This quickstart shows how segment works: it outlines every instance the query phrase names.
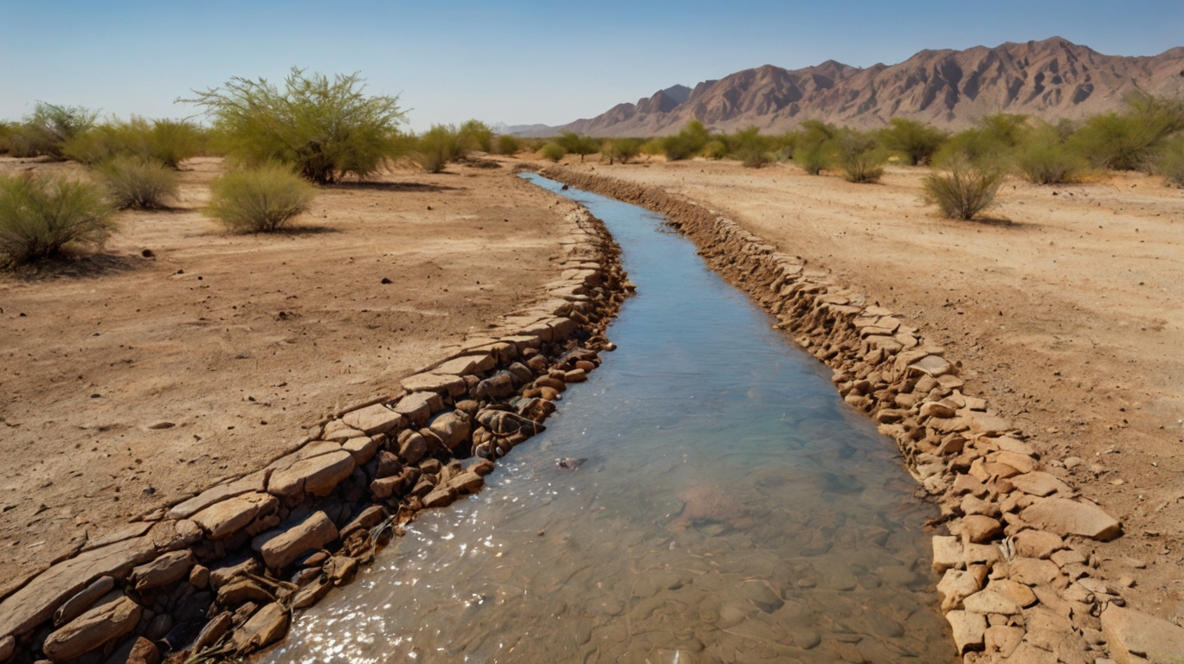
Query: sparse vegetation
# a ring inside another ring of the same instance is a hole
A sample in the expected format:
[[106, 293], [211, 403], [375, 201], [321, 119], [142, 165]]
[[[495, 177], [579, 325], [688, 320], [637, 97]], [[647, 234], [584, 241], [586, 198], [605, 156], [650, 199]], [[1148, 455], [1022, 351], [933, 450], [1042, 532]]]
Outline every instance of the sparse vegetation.
[[21, 123], [11, 127], [7, 140], [8, 151], [17, 157], [31, 157], [46, 156], [56, 159], [64, 159], [63, 148], [74, 137], [87, 131], [93, 126], [97, 117], [97, 112], [78, 106], [60, 106], [37, 101], [33, 114], [25, 117]]
[[938, 167], [945, 167], [956, 162], [967, 162], [989, 170], [1005, 170], [1012, 158], [1017, 147], [1023, 143], [1029, 130], [1027, 115], [997, 114], [984, 117], [975, 127], [953, 135], [934, 155], [932, 161]]
[[514, 136], [503, 134], [496, 137], [496, 153], [509, 156], [519, 153], [522, 148], [521, 141]]
[[556, 142], [549, 142], [542, 147], [541, 152], [541, 156], [546, 159], [556, 163], [563, 159], [566, 155], [567, 151], [563, 146]]
[[434, 125], [415, 142], [415, 148], [412, 154], [412, 159], [429, 173], [438, 173], [443, 171], [447, 163], [463, 158], [469, 151], [468, 142], [463, 140], [459, 130], [449, 125]]
[[186, 121], [164, 120], [150, 121], [134, 116], [128, 121], [113, 121], [97, 125], [73, 137], [63, 145], [62, 155], [84, 164], [93, 165], [120, 156], [134, 156], [159, 162], [173, 169], [178, 168], [180, 162], [197, 154], [201, 151], [205, 138], [202, 131], [194, 124]]
[[189, 101], [204, 108], [210, 116], [227, 152], [241, 161], [253, 165], [274, 161], [292, 165], [303, 177], [317, 184], [333, 183], [348, 174], [364, 177], [376, 172], [386, 158], [397, 156], [404, 145], [399, 128], [406, 118], [397, 96], [367, 96], [363, 79], [358, 74], [336, 75], [332, 80], [321, 74], [306, 75], [304, 71], [294, 67], [281, 88], [263, 79], [253, 80], [235, 77], [223, 86], [196, 93], [197, 97]]
[[946, 164], [945, 173], [934, 173], [923, 180], [926, 202], [937, 205], [943, 215], [948, 218], [966, 220], [972, 219], [992, 204], [1001, 184], [1002, 175], [1000, 171], [981, 166], [962, 160], [952, 160]]
[[846, 180], [855, 183], [877, 183], [884, 173], [883, 164], [887, 158], [874, 135], [848, 130], [844, 130], [833, 140], [836, 164], [843, 169]]
[[487, 153], [492, 153], [493, 149], [493, 131], [485, 124], [477, 120], [473, 119], [462, 125], [458, 131], [459, 140], [467, 147], [469, 151], [481, 151]]
[[597, 153], [600, 148], [599, 143], [594, 139], [585, 136], [581, 136], [574, 132], [565, 131], [555, 142], [563, 148], [567, 153], [579, 155], [582, 163], [587, 155]]
[[86, 245], [101, 242], [114, 230], [111, 208], [104, 202], [102, 192], [96, 185], [86, 181], [24, 174], [20, 176], [0, 176], [0, 265], [19, 265], [54, 257], [68, 244]]
[[793, 160], [810, 175], [818, 175], [829, 166], [828, 143], [834, 139], [838, 131], [835, 127], [816, 120], [809, 120], [802, 123], [800, 133], [793, 154]]
[[273, 232], [289, 224], [293, 218], [307, 210], [315, 196], [315, 190], [305, 181], [291, 171], [288, 166], [278, 163], [270, 163], [247, 169], [236, 170], [216, 178], [211, 184], [211, 201], [203, 213], [208, 216], [219, 220], [232, 230], [246, 232]]
[[1184, 187], [1184, 136], [1177, 136], [1166, 144], [1156, 164], [1156, 172], [1164, 177], [1170, 184], [1174, 184], [1178, 187]]
[[1077, 180], [1084, 174], [1088, 166], [1087, 162], [1067, 143], [1067, 137], [1072, 135], [1072, 128], [1049, 125], [1045, 123], [1034, 129], [1023, 145], [1017, 150], [1016, 161], [1017, 166], [1026, 179], [1035, 184], [1059, 184]]
[[176, 196], [178, 189], [177, 178], [175, 172], [158, 161], [143, 157], [127, 155], [121, 155], [99, 166], [96, 170], [107, 191], [109, 199], [116, 209], [154, 209], [164, 207], [165, 200]]
[[882, 142], [887, 149], [897, 152], [904, 156], [910, 165], [927, 165], [948, 138], [948, 134], [938, 129], [915, 121], [902, 118], [891, 118], [889, 127], [881, 131]]
[[617, 138], [604, 141], [601, 146], [602, 161], [607, 161], [610, 165], [616, 162], [623, 164], [627, 163], [639, 154], [642, 144], [641, 139], [631, 138]]
[[661, 140], [661, 147], [668, 161], [674, 161], [692, 158], [701, 152], [711, 138], [710, 133], [699, 120], [693, 120], [676, 135], [666, 137]]
[[1166, 143], [1169, 137], [1184, 130], [1184, 100], [1160, 98], [1144, 94], [1136, 94], [1127, 99], [1128, 109], [1125, 113], [1109, 113], [1088, 118], [1072, 140], [1075, 148], [1095, 166], [1118, 170], [1148, 170], [1155, 161], [1157, 153]]

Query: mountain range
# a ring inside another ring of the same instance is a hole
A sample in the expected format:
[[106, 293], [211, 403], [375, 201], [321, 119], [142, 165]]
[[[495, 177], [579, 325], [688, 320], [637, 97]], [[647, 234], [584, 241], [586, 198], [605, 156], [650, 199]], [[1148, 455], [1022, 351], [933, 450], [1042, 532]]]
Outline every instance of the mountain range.
[[829, 60], [818, 65], [794, 70], [766, 65], [688, 87], [675, 84], [635, 103], [621, 103], [596, 116], [557, 127], [538, 125], [508, 128], [524, 136], [551, 136], [565, 130], [592, 136], [657, 136], [675, 133], [695, 118], [714, 130], [729, 132], [756, 125], [765, 134], [792, 130], [804, 120], [816, 119], [842, 126], [869, 129], [885, 126], [895, 116], [956, 130], [968, 127], [985, 115], [997, 113], [1025, 114], [1049, 120], [1081, 118], [1120, 109], [1129, 94], [1136, 91], [1175, 97], [1184, 96], [1184, 47], [1177, 47], [1155, 56], [1109, 56], [1056, 36], [1045, 40], [957, 50], [922, 50], [902, 63], [859, 68]]

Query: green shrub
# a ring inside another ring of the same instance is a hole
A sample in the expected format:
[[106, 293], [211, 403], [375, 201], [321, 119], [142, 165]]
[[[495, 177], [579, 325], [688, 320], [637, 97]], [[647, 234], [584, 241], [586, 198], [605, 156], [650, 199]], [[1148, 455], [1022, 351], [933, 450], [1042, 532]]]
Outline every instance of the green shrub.
[[497, 136], [496, 142], [496, 153], [509, 156], [517, 154], [522, 148], [521, 142], [514, 136], [504, 134]]
[[741, 161], [743, 166], [751, 168], [759, 168], [773, 161], [768, 153], [772, 143], [767, 137], [761, 136], [757, 127], [752, 126], [738, 132], [734, 135], [724, 137], [728, 145], [729, 153], [735, 158]]
[[203, 213], [222, 222], [231, 230], [247, 232], [269, 232], [277, 230], [286, 225], [295, 217], [307, 210], [315, 196], [315, 190], [285, 165], [271, 162], [254, 168], [230, 172], [215, 179], [211, 184], [211, 201]]
[[72, 138], [89, 130], [94, 124], [98, 113], [82, 107], [60, 106], [37, 101], [33, 114], [25, 117], [21, 123], [13, 128], [8, 140], [9, 150], [15, 157], [28, 157], [47, 156], [57, 159], [64, 159], [63, 148]]
[[796, 147], [793, 152], [793, 160], [810, 175], [817, 175], [830, 166], [830, 144], [838, 134], [838, 130], [832, 126], [816, 120], [808, 120], [802, 123], [799, 136], [795, 143]]
[[169, 168], [177, 169], [182, 161], [194, 157], [203, 151], [206, 141], [205, 132], [192, 122], [181, 120], [158, 119], [153, 121], [151, 130], [148, 135], [148, 152], [146, 156], [159, 161]]
[[602, 161], [607, 161], [610, 165], [616, 162], [626, 164], [640, 153], [642, 142], [640, 139], [632, 138], [617, 138], [602, 142], [601, 149]]
[[877, 183], [884, 173], [883, 164], [887, 157], [880, 148], [876, 139], [873, 135], [845, 129], [833, 141], [836, 164], [843, 169], [846, 180], [856, 183]]
[[411, 158], [429, 173], [438, 173], [443, 171], [447, 163], [464, 158], [470, 150], [470, 143], [464, 139], [458, 129], [450, 125], [433, 125], [430, 130], [418, 138]]
[[701, 151], [701, 156], [713, 160], [719, 160], [724, 158], [730, 153], [727, 145], [724, 141], [716, 139], [708, 142]]
[[947, 163], [945, 174], [934, 173], [923, 180], [926, 202], [937, 205], [944, 217], [955, 219], [969, 220], [992, 204], [1002, 182], [1002, 175], [1000, 171], [975, 165], [966, 161], [954, 160]]
[[67, 244], [85, 244], [101, 242], [114, 230], [110, 207], [104, 202], [101, 190], [92, 183], [64, 178], [53, 178], [26, 174], [21, 176], [0, 176], [0, 264], [16, 265], [53, 257]]
[[1184, 136], [1177, 136], [1167, 143], [1162, 151], [1156, 164], [1156, 172], [1166, 178], [1168, 182], [1179, 187], [1184, 187]]
[[1027, 115], [997, 114], [983, 117], [976, 126], [950, 137], [934, 155], [932, 163], [940, 167], [945, 167], [952, 162], [968, 162], [979, 165], [988, 170], [1003, 170], [1012, 160], [1017, 147], [1025, 141], [1030, 130]]
[[276, 161], [294, 166], [303, 177], [317, 184], [333, 183], [349, 173], [364, 178], [377, 171], [386, 159], [397, 156], [404, 143], [398, 127], [405, 121], [405, 112], [398, 106], [398, 97], [364, 95], [364, 81], [357, 74], [337, 75], [331, 80], [321, 74], [305, 75], [303, 70], [293, 68], [282, 89], [261, 78], [256, 81], [235, 77], [223, 87], [196, 93], [197, 97], [188, 101], [203, 107], [210, 116], [227, 152], [248, 164]]
[[544, 158], [556, 163], [560, 161], [567, 154], [567, 150], [563, 146], [556, 142], [548, 142], [541, 150], [541, 156]]
[[662, 138], [662, 149], [669, 161], [674, 161], [692, 158], [700, 153], [711, 139], [710, 133], [699, 120], [691, 120], [685, 128], [675, 135]]
[[176, 173], [161, 162], [142, 157], [122, 155], [100, 165], [96, 169], [107, 191], [109, 199], [117, 209], [154, 209], [164, 207], [164, 200], [177, 196], [178, 186]]
[[1117, 170], [1136, 170], [1149, 168], [1155, 161], [1156, 154], [1172, 135], [1184, 130], [1184, 100], [1159, 98], [1144, 94], [1135, 94], [1127, 99], [1128, 108], [1123, 114], [1113, 113], [1094, 116], [1087, 119], [1082, 127], [1073, 137], [1073, 145], [1094, 165]]
[[13, 124], [6, 122], [0, 122], [0, 154], [6, 154], [10, 152], [10, 138], [15, 131], [15, 127]]
[[888, 149], [903, 155], [910, 165], [927, 165], [948, 138], [947, 133], [919, 122], [902, 118], [892, 118], [889, 127], [881, 131], [881, 135], [884, 146]]
[[586, 155], [597, 153], [601, 147], [595, 139], [585, 136], [581, 136], [574, 132], [566, 131], [560, 134], [562, 135], [554, 141], [559, 145], [564, 148], [567, 153], [579, 155], [582, 163]]
[[477, 120], [473, 119], [462, 125], [457, 132], [459, 140], [467, 147], [469, 151], [481, 151], [487, 153], [492, 153], [493, 149], [493, 132], [488, 126]]
[[1035, 184], [1060, 184], [1078, 180], [1086, 171], [1088, 164], [1066, 141], [1066, 137], [1071, 135], [1071, 128], [1067, 132], [1065, 126], [1056, 126], [1043, 124], [1034, 129], [1024, 144], [1017, 150], [1016, 165], [1025, 178]]

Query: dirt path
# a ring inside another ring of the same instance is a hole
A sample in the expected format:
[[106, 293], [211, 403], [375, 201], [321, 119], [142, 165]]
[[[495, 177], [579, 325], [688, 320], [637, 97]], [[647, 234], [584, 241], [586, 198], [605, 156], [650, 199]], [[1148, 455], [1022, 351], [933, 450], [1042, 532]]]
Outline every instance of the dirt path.
[[[86, 535], [92, 541], [135, 516], [175, 502], [222, 479], [258, 469], [302, 440], [307, 428], [346, 405], [396, 391], [400, 379], [499, 318], [532, 302], [561, 271], [551, 260], [559, 246], [548, 230], [573, 207], [511, 175], [508, 168], [484, 169], [454, 166], [441, 176], [399, 171], [376, 182], [325, 187], [294, 232], [270, 236], [230, 235], [198, 211], [221, 164], [216, 158], [187, 162], [176, 210], [121, 214], [121, 228], [100, 255], [77, 260], [36, 277], [0, 276], [0, 466], [6, 469], [0, 499], [0, 589], [66, 554]], [[0, 159], [0, 173], [29, 169], [69, 171], [73, 166]]]
[[945, 221], [918, 200], [925, 169], [891, 168], [880, 185], [855, 185], [834, 177], [813, 177], [785, 164], [752, 171], [732, 162], [693, 162], [615, 165], [564, 165], [659, 188], [702, 202], [812, 266], [823, 268], [903, 315], [962, 363], [968, 394], [985, 397], [1036, 441], [1054, 472], [1071, 479], [1088, 496], [1123, 520], [1126, 536], [1098, 547], [1098, 561], [1108, 578], [1131, 577], [1135, 586], [1122, 592], [1133, 606], [1178, 622], [1184, 617], [1180, 568], [1184, 551], [1184, 353], [1184, 191], [1164, 187], [1160, 179], [1124, 173], [1100, 182], [1045, 188], [1009, 180], [988, 224]]

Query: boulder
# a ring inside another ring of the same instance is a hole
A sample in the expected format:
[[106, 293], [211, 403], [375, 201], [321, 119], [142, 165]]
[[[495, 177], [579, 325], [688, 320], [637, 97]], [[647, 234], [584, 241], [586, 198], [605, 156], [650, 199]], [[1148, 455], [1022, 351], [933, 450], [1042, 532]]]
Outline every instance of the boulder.
[[246, 493], [212, 505], [194, 515], [191, 519], [199, 525], [211, 540], [225, 539], [251, 523], [258, 517], [269, 515], [278, 509], [280, 503], [274, 496], [264, 493]]
[[938, 355], [928, 355], [909, 365], [910, 373], [919, 373], [931, 376], [937, 378], [947, 374], [955, 373], [953, 365], [942, 357]]
[[6, 661], [11, 658], [15, 651], [16, 645], [16, 639], [10, 635], [0, 639], [0, 661]]
[[120, 596], [114, 600], [100, 604], [52, 633], [47, 637], [42, 649], [46, 656], [53, 662], [62, 662], [74, 659], [132, 631], [141, 618], [142, 608], [126, 596]]
[[340, 538], [345, 539], [354, 532], [360, 530], [368, 530], [378, 525], [387, 517], [387, 513], [385, 509], [378, 505], [371, 505], [365, 509], [340, 530]]
[[322, 548], [338, 538], [338, 530], [331, 520], [321, 511], [317, 511], [303, 521], [289, 528], [273, 530], [255, 537], [252, 541], [252, 548], [261, 554], [267, 566], [273, 570], [281, 570], [293, 562], [302, 554], [310, 550]]
[[961, 522], [961, 530], [964, 541], [972, 543], [979, 543], [987, 541], [1003, 532], [1002, 524], [996, 519], [987, 516], [975, 514], [964, 517]]
[[432, 419], [428, 428], [439, 437], [444, 446], [451, 450], [469, 437], [471, 429], [471, 422], [468, 416], [455, 410], [441, 414]]
[[959, 606], [964, 598], [976, 593], [981, 589], [983, 580], [985, 576], [985, 568], [977, 568], [964, 571], [948, 569], [936, 587], [940, 598], [943, 611], [949, 611]]
[[346, 451], [353, 455], [356, 465], [360, 466], [370, 461], [374, 456], [385, 437], [381, 436], [369, 437], [359, 437], [351, 438], [341, 445], [341, 449]]
[[1060, 575], [1060, 569], [1056, 564], [1048, 560], [1018, 557], [1012, 560], [1009, 565], [1009, 574], [1011, 579], [1029, 586], [1046, 585], [1050, 583]]
[[270, 590], [249, 577], [236, 577], [220, 587], [217, 593], [217, 603], [224, 607], [235, 607], [248, 602], [269, 602], [275, 599]]
[[1016, 534], [1014, 540], [1017, 555], [1030, 558], [1047, 559], [1056, 551], [1060, 550], [1064, 546], [1062, 538], [1046, 531], [1029, 529]]
[[949, 418], [954, 417], [956, 413], [955, 409], [941, 402], [927, 402], [922, 405], [919, 412], [922, 417], [945, 418]]
[[441, 485], [431, 490], [422, 500], [424, 507], [430, 508], [447, 506], [455, 500], [456, 494], [455, 490], [446, 485]]
[[264, 647], [280, 639], [287, 633], [290, 620], [290, 611], [276, 601], [260, 609], [237, 630], [230, 639], [236, 651], [240, 653], [248, 653]]
[[987, 652], [997, 652], [1003, 657], [1010, 657], [1022, 642], [1025, 632], [1024, 628], [1001, 625], [997, 625], [987, 628], [985, 636], [985, 644]]
[[495, 366], [496, 362], [491, 353], [485, 353], [465, 355], [446, 361], [433, 369], [433, 373], [458, 376], [464, 376], [487, 371]]
[[989, 589], [986, 589], [963, 598], [963, 606], [967, 611], [982, 614], [1020, 615], [1021, 607], [1012, 599], [1002, 594]]
[[1008, 579], [992, 579], [987, 586], [987, 589], [1007, 597], [1021, 607], [1028, 607], [1036, 603], [1037, 598], [1033, 591], [1027, 586], [1022, 583]]
[[168, 584], [185, 577], [196, 562], [193, 552], [187, 548], [162, 555], [151, 562], [134, 568], [129, 581], [138, 592]]
[[399, 456], [406, 462], [410, 464], [417, 463], [427, 453], [427, 441], [422, 435], [415, 431], [407, 430], [400, 434], [398, 442]]
[[155, 548], [149, 538], [136, 538], [84, 553], [55, 565], [28, 582], [24, 587], [10, 595], [0, 605], [0, 635], [22, 635], [49, 619], [59, 606], [102, 576], [123, 577], [135, 566], [152, 559], [155, 555]]
[[210, 582], [210, 570], [205, 566], [198, 564], [193, 567], [189, 575], [189, 584], [200, 590], [207, 588]]
[[484, 480], [483, 476], [469, 469], [450, 479], [447, 485], [454, 489], [459, 493], [475, 493], [481, 489], [484, 484]]
[[960, 610], [956, 610], [947, 612], [946, 617], [951, 626], [956, 647], [960, 654], [983, 649], [987, 624], [985, 616], [981, 614]]
[[377, 465], [375, 469], [375, 478], [379, 479], [386, 478], [396, 475], [403, 469], [403, 464], [396, 455], [390, 452], [383, 450], [378, 453], [377, 460]]
[[1039, 500], [1022, 511], [1020, 516], [1022, 520], [1035, 526], [1062, 536], [1074, 534], [1102, 541], [1112, 540], [1121, 534], [1121, 523], [1094, 504], [1059, 498], [1045, 498]]
[[61, 605], [54, 613], [53, 622], [55, 627], [61, 626], [77, 617], [93, 606], [97, 601], [107, 595], [115, 586], [115, 579], [110, 576], [104, 576], [95, 581]]
[[192, 645], [192, 653], [196, 654], [201, 652], [203, 648], [210, 646], [217, 642], [232, 626], [232, 613], [229, 611], [223, 611], [209, 620], [199, 633]]
[[344, 449], [331, 453], [299, 461], [287, 469], [278, 471], [273, 474], [268, 485], [268, 492], [276, 496], [287, 497], [297, 495], [302, 491], [320, 497], [326, 496], [342, 481], [350, 476], [356, 465], [353, 455]]
[[394, 410], [405, 417], [414, 425], [419, 426], [429, 418], [431, 414], [440, 410], [443, 406], [440, 396], [433, 392], [414, 392], [403, 397], [394, 406]]
[[1101, 621], [1102, 632], [1113, 658], [1120, 664], [1131, 664], [1147, 661], [1157, 664], [1177, 663], [1184, 659], [1184, 629], [1166, 620], [1131, 609], [1119, 607], [1112, 603], [1102, 612]]
[[1012, 452], [1006, 450], [1002, 450], [991, 456], [990, 460], [994, 462], [1008, 465], [1022, 473], [1030, 473], [1035, 470], [1037, 464], [1036, 460], [1029, 456]]
[[936, 536], [932, 538], [933, 554], [932, 570], [940, 574], [948, 569], [961, 567], [963, 563], [963, 548], [957, 537], [949, 536]]
[[402, 414], [381, 404], [374, 404], [345, 414], [340, 418], [350, 428], [360, 431], [369, 436], [388, 432], [402, 425]]
[[127, 658], [124, 664], [159, 664], [161, 661], [161, 655], [157, 646], [150, 640], [141, 636], [136, 638], [133, 643]]

